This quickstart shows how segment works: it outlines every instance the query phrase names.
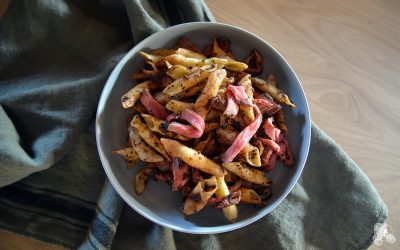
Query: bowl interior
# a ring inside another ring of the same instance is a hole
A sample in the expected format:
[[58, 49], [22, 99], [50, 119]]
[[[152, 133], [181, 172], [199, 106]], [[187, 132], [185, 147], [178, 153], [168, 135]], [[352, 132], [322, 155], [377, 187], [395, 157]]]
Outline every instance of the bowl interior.
[[[110, 76], [103, 91], [98, 108], [96, 123], [96, 133], [98, 149], [103, 166], [113, 186], [125, 201], [138, 212], [154, 222], [178, 231], [193, 233], [216, 233], [230, 231], [244, 226], [255, 221], [268, 213], [280, 203], [293, 187], [302, 171], [308, 152], [310, 140], [310, 120], [307, 102], [302, 88], [294, 72], [283, 58], [270, 46], [256, 36], [241, 29], [228, 25], [212, 23], [190, 23], [172, 27], [157, 33], [144, 40], [132, 49], [120, 62]], [[288, 94], [297, 106], [296, 110], [284, 107], [290, 133], [288, 137], [295, 161], [295, 166], [290, 168], [278, 165], [267, 175], [273, 180], [272, 195], [265, 207], [255, 207], [248, 205], [238, 205], [239, 216], [236, 222], [232, 224], [226, 221], [220, 209], [206, 208], [196, 214], [185, 219], [181, 213], [182, 201], [180, 194], [172, 192], [166, 184], [150, 181], [142, 195], [136, 195], [133, 188], [134, 178], [138, 167], [128, 170], [124, 161], [121, 157], [110, 153], [114, 149], [126, 147], [127, 129], [126, 125], [129, 111], [122, 109], [120, 97], [132, 87], [131, 74], [142, 66], [143, 61], [137, 51], [159, 48], [172, 48], [180, 36], [185, 36], [202, 48], [211, 42], [214, 36], [221, 36], [228, 37], [231, 41], [233, 53], [241, 60], [254, 48], [260, 51], [264, 59], [264, 77], [269, 73], [275, 73], [280, 87]]]

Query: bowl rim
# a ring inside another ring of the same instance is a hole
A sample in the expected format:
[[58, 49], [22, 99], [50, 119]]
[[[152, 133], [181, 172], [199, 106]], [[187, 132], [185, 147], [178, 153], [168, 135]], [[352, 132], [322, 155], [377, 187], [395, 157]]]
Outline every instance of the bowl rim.
[[[308, 156], [311, 140], [311, 116], [307, 98], [302, 85], [296, 73], [284, 57], [270, 44], [255, 34], [244, 29], [233, 25], [216, 22], [190, 22], [171, 26], [152, 34], [135, 45], [122, 57], [109, 76], [105, 84], [100, 97], [96, 114], [96, 120], [95, 129], [97, 150], [103, 167], [109, 180], [114, 188], [124, 201], [132, 208], [141, 215], [153, 222], [157, 224], [179, 232], [195, 234], [212, 234], [228, 232], [244, 227], [260, 219], [265, 216], [278, 206], [287, 196], [297, 182], [304, 169]], [[274, 51], [286, 65], [292, 73], [299, 84], [300, 89], [305, 101], [305, 125], [309, 136], [305, 140], [306, 147], [305, 156], [299, 164], [295, 174], [281, 196], [265, 210], [249, 218], [233, 223], [220, 226], [204, 227], [197, 227], [194, 229], [189, 229], [159, 221], [140, 209], [136, 203], [134, 198], [124, 189], [117, 179], [110, 166], [106, 164], [106, 158], [102, 151], [100, 143], [101, 132], [99, 118], [102, 111], [104, 110], [106, 102], [119, 74], [128, 61], [133, 57], [135, 48], [146, 43], [154, 37], [166, 32], [172, 32], [179, 29], [183, 26], [191, 26], [194, 28], [204, 28], [204, 25], [215, 26], [215, 25], [240, 31], [260, 41]], [[129, 197], [133, 198], [133, 202], [130, 198]]]

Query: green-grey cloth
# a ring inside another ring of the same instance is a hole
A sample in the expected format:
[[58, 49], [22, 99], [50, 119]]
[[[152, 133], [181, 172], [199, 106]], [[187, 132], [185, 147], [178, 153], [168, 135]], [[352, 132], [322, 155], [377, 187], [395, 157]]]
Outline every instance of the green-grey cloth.
[[310, 153], [303, 173], [295, 187], [285, 200], [272, 212], [260, 220], [244, 228], [232, 232], [215, 235], [193, 235], [176, 232], [152, 223], [125, 205], [106, 179], [97, 154], [93, 121], [99, 96], [109, 74], [120, 58], [135, 44], [154, 32], [175, 24], [194, 21], [215, 21], [204, 1], [186, 0], [161, 1], [157, 0], [93, 1], [58, 1], [54, 0], [28, 1], [12, 0], [0, 23], [0, 228], [69, 248], [94, 249], [188, 249], [258, 249], [262, 248], [281, 249], [366, 249], [372, 242], [375, 224], [384, 222], [387, 217], [387, 209], [374, 187], [358, 167], [333, 140], [313, 124]]

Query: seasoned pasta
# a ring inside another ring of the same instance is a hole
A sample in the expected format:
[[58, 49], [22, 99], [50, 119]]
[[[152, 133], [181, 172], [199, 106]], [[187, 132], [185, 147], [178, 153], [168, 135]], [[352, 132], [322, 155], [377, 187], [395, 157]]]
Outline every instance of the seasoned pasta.
[[132, 111], [130, 118], [128, 132], [129, 137], [128, 144], [112, 152], [122, 156], [130, 168], [140, 161], [146, 163], [137, 171], [134, 188], [137, 195], [145, 192], [148, 180], [162, 181], [172, 186], [172, 191], [181, 193], [183, 200], [183, 215], [188, 216], [201, 211], [206, 206], [221, 209], [227, 220], [233, 222], [237, 219], [240, 211], [240, 204], [265, 205], [271, 193], [270, 187], [274, 184], [267, 176], [275, 167], [278, 160], [288, 167], [294, 164], [293, 156], [286, 136], [289, 132], [281, 105], [286, 105], [295, 109], [295, 104], [277, 85], [277, 78], [271, 73], [266, 80], [259, 75], [263, 72], [262, 55], [256, 50], [251, 50], [250, 56], [241, 61], [236, 58], [232, 50], [228, 39], [215, 37], [207, 51], [202, 51], [185, 38], [180, 39], [175, 48], [159, 49], [138, 53], [142, 57], [146, 66], [133, 73], [132, 79], [139, 82], [121, 98], [122, 106]]

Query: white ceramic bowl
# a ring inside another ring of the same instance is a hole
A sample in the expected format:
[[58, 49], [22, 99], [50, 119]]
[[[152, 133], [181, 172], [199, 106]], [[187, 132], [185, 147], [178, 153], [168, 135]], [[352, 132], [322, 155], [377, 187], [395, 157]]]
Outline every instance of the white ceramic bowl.
[[[129, 206], [148, 219], [160, 225], [182, 232], [200, 234], [209, 234], [225, 232], [237, 229], [256, 221], [270, 212], [286, 197], [297, 181], [304, 167], [308, 153], [310, 143], [311, 129], [310, 115], [305, 95], [298, 78], [284, 58], [270, 45], [255, 35], [237, 27], [218, 23], [189, 23], [171, 27], [150, 36], [130, 50], [114, 69], [105, 86], [99, 102], [96, 120], [96, 133], [97, 145], [102, 164], [109, 179], [116, 190]], [[236, 223], [229, 223], [224, 217], [221, 210], [207, 207], [200, 212], [185, 219], [181, 213], [182, 201], [180, 194], [172, 192], [166, 184], [152, 181], [149, 182], [144, 193], [139, 196], [135, 194], [133, 186], [135, 174], [138, 168], [127, 170], [126, 165], [122, 157], [111, 154], [112, 150], [126, 146], [127, 131], [126, 122], [129, 111], [122, 109], [120, 97], [131, 88], [132, 84], [129, 76], [141, 66], [144, 60], [138, 55], [138, 51], [159, 48], [168, 48], [173, 46], [179, 37], [185, 36], [201, 47], [210, 43], [215, 35], [226, 37], [231, 40], [233, 52], [239, 58], [244, 58], [254, 47], [260, 51], [264, 59], [264, 75], [271, 72], [275, 73], [280, 87], [288, 94], [297, 106], [296, 110], [284, 107], [290, 132], [288, 137], [293, 153], [295, 161], [295, 166], [290, 168], [278, 165], [267, 175], [273, 180], [272, 195], [265, 207], [256, 207], [249, 205], [238, 205], [239, 215]]]

